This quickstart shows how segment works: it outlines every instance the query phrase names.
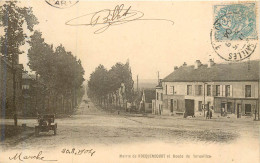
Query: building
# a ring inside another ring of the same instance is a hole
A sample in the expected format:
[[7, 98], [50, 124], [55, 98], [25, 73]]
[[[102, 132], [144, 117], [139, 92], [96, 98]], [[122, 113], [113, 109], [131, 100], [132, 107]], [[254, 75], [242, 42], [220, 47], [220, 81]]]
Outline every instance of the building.
[[[157, 97], [156, 111], [158, 112], [162, 109], [162, 114], [184, 114], [188, 116], [204, 116], [206, 111], [210, 108], [213, 108], [214, 116], [220, 116], [223, 109], [228, 116], [242, 117], [240, 116], [253, 116], [256, 111], [258, 116], [259, 102], [259, 60], [224, 64], [225, 63], [215, 64], [213, 60], [210, 60], [208, 64], [202, 64], [198, 59], [193, 66], [189, 66], [185, 63], [180, 67], [175, 67], [173, 72], [163, 79], [162, 82], [161, 87], [156, 87], [156, 91], [158, 94], [163, 93], [163, 97]], [[159, 107], [163, 105], [163, 109]]]
[[23, 100], [22, 107], [22, 115], [25, 116], [35, 116], [37, 112], [37, 106], [38, 106], [39, 107], [39, 103], [38, 101], [38, 105], [37, 104], [37, 100], [39, 101], [39, 97], [38, 92], [40, 93], [40, 91], [37, 92], [37, 88], [36, 75], [30, 75], [26, 72], [23, 72], [22, 77], [22, 96]]
[[140, 102], [139, 109], [140, 112], [151, 113], [152, 113], [152, 109], [153, 103], [152, 105], [152, 100], [155, 99], [155, 90], [153, 89], [144, 89], [142, 93], [142, 98]]
[[[0, 104], [1, 112], [0, 114], [3, 116], [12, 116], [14, 112], [13, 99], [14, 90], [13, 87], [13, 75], [12, 64], [5, 58], [0, 54]], [[15, 74], [15, 104], [17, 112], [21, 111], [20, 105], [21, 107], [22, 101], [22, 84], [21, 86], [22, 80], [22, 76], [23, 66], [22, 64], [17, 64], [14, 66]], [[17, 62], [18, 63], [18, 59]]]
[[156, 87], [156, 95], [153, 109], [152, 114], [161, 115], [163, 111], [162, 108], [163, 110], [163, 92], [162, 81], [161, 79], [159, 83]]

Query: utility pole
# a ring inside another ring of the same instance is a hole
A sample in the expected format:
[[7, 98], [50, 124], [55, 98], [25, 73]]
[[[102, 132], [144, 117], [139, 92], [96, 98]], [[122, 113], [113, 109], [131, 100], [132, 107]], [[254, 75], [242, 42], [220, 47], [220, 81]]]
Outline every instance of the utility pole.
[[137, 93], [139, 93], [138, 82], [139, 82], [138, 79], [138, 74], [137, 77]]
[[160, 83], [160, 75], [158, 70], [158, 86]]
[[15, 65], [16, 67], [17, 63], [14, 63], [16, 58], [15, 57], [14, 53], [12, 56], [12, 71], [13, 75], [12, 73], [13, 77], [12, 75], [13, 79], [13, 99], [12, 103], [13, 105], [13, 109], [14, 115], [13, 113], [14, 119], [14, 125], [17, 126], [17, 117], [16, 102], [16, 70]]
[[35, 105], [36, 113], [38, 113], [38, 109], [37, 105], [38, 101], [38, 73], [36, 73], [36, 81], [35, 85], [36, 83], [35, 88], [36, 88], [35, 91]]

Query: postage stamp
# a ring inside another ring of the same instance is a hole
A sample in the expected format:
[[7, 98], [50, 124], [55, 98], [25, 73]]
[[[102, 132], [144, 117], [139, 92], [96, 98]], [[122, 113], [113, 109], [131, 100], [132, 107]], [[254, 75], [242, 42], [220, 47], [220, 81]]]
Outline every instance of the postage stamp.
[[211, 32], [211, 40], [212, 46], [215, 52], [223, 59], [229, 61], [240, 61], [244, 59], [249, 57], [254, 51], [257, 45], [258, 36], [257, 34], [256, 19], [257, 21], [256, 14], [256, 7], [255, 3], [242, 3], [238, 4], [216, 5], [213, 7], [214, 12], [214, 21], [213, 28]]
[[72, 6], [79, 2], [79, 0], [45, 0], [46, 3], [53, 7], [62, 9], [71, 7]]

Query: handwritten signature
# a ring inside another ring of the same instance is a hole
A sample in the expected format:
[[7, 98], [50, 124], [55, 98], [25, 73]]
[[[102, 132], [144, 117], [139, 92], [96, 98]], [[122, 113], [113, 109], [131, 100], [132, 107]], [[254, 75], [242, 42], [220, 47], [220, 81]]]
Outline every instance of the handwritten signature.
[[24, 155], [21, 151], [20, 153], [16, 153], [14, 156], [10, 157], [9, 156], [9, 160], [14, 160], [14, 161], [18, 160], [20, 161], [29, 160], [33, 160], [48, 161], [58, 161], [56, 160], [46, 160], [44, 156], [42, 156], [42, 151], [39, 151], [37, 155]]
[[171, 20], [165, 19], [141, 19], [144, 15], [144, 13], [140, 11], [134, 10], [131, 9], [131, 6], [125, 9], [124, 3], [120, 5], [118, 5], [112, 10], [108, 9], [104, 9], [97, 12], [92, 13], [83, 15], [69, 20], [65, 23], [66, 25], [75, 26], [91, 26], [93, 27], [99, 25], [104, 25], [100, 28], [98, 29], [93, 33], [97, 34], [101, 33], [105, 31], [111, 26], [113, 26], [123, 24], [134, 21], [141, 20], [150, 20], [163, 21], [167, 21], [173, 24], [175, 23]]

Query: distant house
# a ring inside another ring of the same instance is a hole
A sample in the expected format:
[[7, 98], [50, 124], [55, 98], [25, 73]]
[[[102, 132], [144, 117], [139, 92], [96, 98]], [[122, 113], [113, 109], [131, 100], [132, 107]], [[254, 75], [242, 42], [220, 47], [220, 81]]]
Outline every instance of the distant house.
[[25, 72], [23, 72], [22, 77], [22, 93], [23, 97], [22, 110], [22, 114], [28, 116], [36, 115], [37, 111], [36, 110], [36, 100], [37, 96], [36, 91], [37, 91], [36, 84], [36, 76], [34, 75], [30, 75]]
[[[157, 96], [156, 101], [156, 109], [155, 113], [162, 111], [162, 114], [174, 114], [185, 113], [189, 116], [203, 116], [205, 111], [212, 107], [215, 115], [220, 115], [223, 110], [227, 115], [239, 117], [244, 116], [253, 116], [253, 114], [259, 110], [259, 60], [224, 64], [217, 64], [211, 59], [208, 64], [202, 64], [198, 59], [194, 66], [188, 66], [184, 63], [180, 68], [175, 67], [174, 71], [162, 80], [162, 84], [156, 87], [156, 92]], [[161, 98], [160, 93], [164, 93]]]
[[152, 113], [152, 100], [156, 99], [155, 98], [155, 90], [153, 89], [146, 89], [144, 90], [143, 90], [141, 98], [142, 96], [142, 98], [140, 102], [139, 108], [140, 112], [151, 113]]
[[[14, 91], [13, 86], [13, 75], [12, 64], [4, 57], [0, 53], [0, 106], [1, 110], [2, 110], [0, 114], [11, 115], [13, 115], [14, 108], [13, 105], [13, 95]], [[22, 85], [21, 87], [22, 79], [23, 64], [16, 64], [15, 68], [14, 66], [15, 74], [15, 104], [17, 112], [20, 112], [21, 110], [20, 105], [21, 107], [22, 99]], [[18, 63], [18, 58], [16, 62], [17, 63]]]
[[156, 87], [156, 93], [155, 91], [156, 95], [154, 103], [154, 105], [152, 113], [157, 115], [161, 115], [163, 111], [162, 108], [163, 110], [163, 92], [162, 81], [161, 79], [159, 83]]

